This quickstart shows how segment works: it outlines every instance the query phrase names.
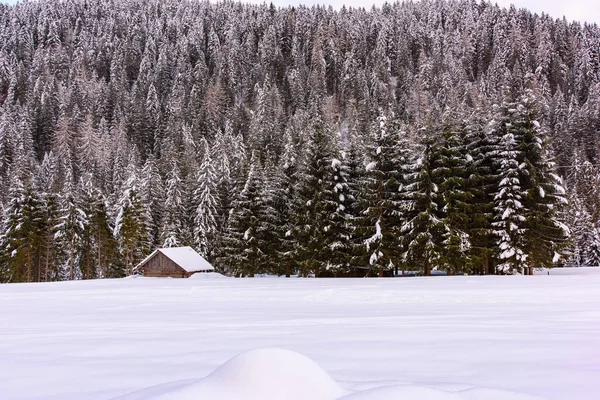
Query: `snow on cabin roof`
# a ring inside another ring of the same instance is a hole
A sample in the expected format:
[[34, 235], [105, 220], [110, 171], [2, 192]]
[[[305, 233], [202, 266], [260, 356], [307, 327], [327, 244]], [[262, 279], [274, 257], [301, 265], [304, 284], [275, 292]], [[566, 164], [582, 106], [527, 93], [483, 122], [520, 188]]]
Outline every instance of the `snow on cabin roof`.
[[210, 271], [214, 271], [214, 267], [188, 245], [184, 247], [162, 248], [157, 249], [139, 264], [137, 268], [142, 266], [158, 252], [160, 252], [170, 259], [187, 272]]

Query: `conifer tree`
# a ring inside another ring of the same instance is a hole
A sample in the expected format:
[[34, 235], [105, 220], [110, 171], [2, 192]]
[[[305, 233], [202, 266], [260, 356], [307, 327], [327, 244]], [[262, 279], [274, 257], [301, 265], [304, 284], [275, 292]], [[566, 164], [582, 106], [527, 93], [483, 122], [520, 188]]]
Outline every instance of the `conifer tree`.
[[396, 121], [382, 114], [377, 118], [377, 123], [373, 128], [372, 137], [367, 149], [367, 162], [365, 174], [364, 190], [360, 199], [362, 214], [358, 223], [359, 227], [358, 231], [364, 239], [363, 243], [365, 247], [368, 265], [380, 276], [399, 265], [401, 257], [401, 250], [398, 245], [399, 227], [401, 223], [403, 202], [400, 191], [403, 180], [402, 167], [405, 161], [402, 157], [407, 150], [405, 141], [400, 142], [401, 133]]
[[326, 204], [325, 199], [331, 198], [330, 193], [333, 187], [327, 184], [327, 176], [332, 154], [331, 143], [331, 138], [320, 118], [317, 116], [310, 129], [298, 177], [299, 181], [294, 214], [296, 218], [295, 229], [293, 233], [295, 240], [295, 258], [299, 268], [299, 273], [304, 276], [314, 273], [318, 278], [320, 269], [327, 261], [322, 252], [322, 247], [326, 216]]
[[151, 232], [151, 227], [149, 223], [150, 218], [147, 206], [144, 205], [139, 194], [139, 184], [135, 167], [130, 163], [127, 173], [127, 177], [124, 183], [121, 195], [116, 206], [116, 216], [113, 234], [118, 243], [126, 273], [130, 275], [134, 273], [134, 268], [151, 250], [150, 244]]
[[526, 230], [525, 219], [525, 206], [523, 196], [524, 190], [521, 180], [523, 165], [519, 163], [520, 156], [512, 126], [510, 122], [503, 120], [499, 127], [502, 136], [501, 143], [503, 150], [498, 154], [499, 160], [499, 176], [500, 180], [497, 192], [494, 197], [495, 204], [493, 225], [495, 229], [495, 233], [498, 237], [497, 244], [499, 264], [497, 268], [504, 273], [521, 272], [526, 265], [528, 255], [524, 240], [524, 234]]
[[271, 198], [266, 200], [273, 204], [279, 219], [279, 226], [275, 229], [278, 236], [277, 240], [278, 266], [277, 274], [281, 274], [288, 277], [296, 271], [294, 247], [295, 239], [294, 232], [297, 232], [294, 202], [296, 200], [298, 179], [298, 156], [296, 140], [291, 129], [287, 129], [285, 133], [284, 141], [284, 150], [278, 167], [273, 178], [273, 189]]
[[40, 241], [40, 226], [42, 222], [41, 205], [36, 192], [29, 181], [25, 184], [16, 176], [12, 181], [9, 197], [9, 203], [5, 210], [3, 229], [3, 233], [0, 239], [1, 250], [0, 255], [0, 261], [2, 265], [1, 276], [3, 282], [25, 282], [39, 279], [39, 271], [36, 267], [36, 255]]
[[350, 199], [350, 194], [348, 184], [348, 167], [341, 151], [332, 154], [326, 177], [326, 184], [329, 186], [324, 194], [324, 214], [323, 241], [322, 245], [325, 259], [325, 269], [330, 272], [335, 276], [340, 273], [346, 273], [350, 271], [352, 259], [351, 254], [351, 229], [349, 225], [348, 206]]
[[57, 231], [56, 236], [60, 244], [60, 248], [63, 256], [60, 273], [63, 279], [69, 280], [82, 279], [82, 273], [79, 263], [81, 258], [83, 247], [85, 243], [83, 237], [87, 222], [88, 217], [82, 209], [78, 199], [76, 187], [72, 182], [72, 178], [68, 176], [65, 184], [63, 190], [60, 203], [59, 222], [56, 228]]
[[430, 275], [432, 267], [441, 266], [442, 248], [442, 236], [444, 232], [440, 215], [440, 191], [433, 175], [433, 169], [436, 162], [436, 156], [437, 152], [431, 139], [426, 139], [423, 151], [415, 162], [409, 166], [407, 176], [407, 183], [403, 188], [403, 199], [407, 202], [406, 209], [406, 221], [401, 227], [403, 259], [406, 264], [413, 268], [423, 269], [426, 275]]
[[229, 218], [225, 245], [222, 250], [224, 254], [222, 263], [226, 271], [236, 276], [247, 276], [252, 277], [257, 273], [262, 272], [264, 259], [264, 246], [261, 226], [263, 206], [262, 195], [262, 173], [257, 155], [253, 152], [245, 184], [238, 196], [233, 202]]
[[496, 253], [496, 238], [492, 225], [494, 213], [494, 194], [497, 190], [499, 182], [498, 171], [499, 166], [497, 162], [499, 153], [502, 149], [500, 142], [501, 137], [488, 129], [488, 121], [485, 109], [477, 109], [468, 119], [465, 138], [466, 152], [467, 183], [471, 197], [468, 213], [469, 217], [468, 231], [471, 243], [470, 260], [470, 269], [472, 273], [489, 274], [495, 271], [492, 267], [493, 259]]
[[194, 241], [198, 253], [209, 260], [213, 258], [217, 236], [218, 220], [218, 201], [217, 178], [211, 154], [211, 150], [206, 139], [202, 139], [201, 145], [204, 151], [202, 161], [197, 175], [194, 196], [195, 213], [194, 218]]
[[184, 232], [183, 219], [184, 205], [183, 201], [182, 185], [178, 166], [173, 162], [168, 176], [166, 182], [165, 194], [166, 192], [164, 214], [160, 231], [160, 239], [161, 247], [175, 247], [183, 245], [183, 230]]
[[471, 239], [468, 230], [470, 220], [469, 219], [473, 196], [469, 189], [467, 182], [467, 167], [466, 148], [464, 144], [464, 127], [449, 118], [442, 127], [441, 138], [438, 150], [439, 154], [432, 173], [439, 186], [441, 214], [440, 226], [442, 230], [441, 237], [442, 243], [441, 266], [449, 274], [464, 272], [470, 261]]
[[515, 116], [515, 130], [521, 131], [522, 139], [518, 146], [523, 158], [520, 162], [525, 165], [525, 172], [523, 179], [526, 190], [525, 205], [525, 216], [527, 229], [524, 239], [529, 254], [527, 274], [533, 275], [533, 269], [551, 265], [561, 258], [562, 249], [570, 235], [569, 228], [564, 224], [562, 211], [568, 203], [562, 181], [558, 175], [551, 151], [548, 145], [545, 130], [538, 120], [538, 115], [536, 100], [531, 91], [527, 90], [520, 99]]

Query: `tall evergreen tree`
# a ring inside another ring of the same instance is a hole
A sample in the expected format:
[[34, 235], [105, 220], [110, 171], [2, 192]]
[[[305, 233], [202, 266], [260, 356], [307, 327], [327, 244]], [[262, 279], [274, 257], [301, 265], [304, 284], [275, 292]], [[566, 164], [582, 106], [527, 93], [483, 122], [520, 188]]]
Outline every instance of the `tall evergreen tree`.
[[245, 185], [237, 198], [233, 201], [228, 223], [225, 246], [222, 250], [224, 254], [222, 263], [226, 271], [236, 276], [246, 276], [253, 277], [256, 273], [263, 272], [264, 260], [264, 246], [261, 222], [263, 217], [262, 180], [262, 173], [257, 154], [253, 152]]
[[214, 257], [215, 245], [217, 239], [219, 199], [217, 185], [218, 180], [211, 154], [211, 150], [206, 139], [202, 139], [201, 145], [204, 151], [202, 161], [196, 179], [196, 186], [194, 192], [194, 204], [195, 208], [194, 223], [194, 240], [195, 246], [201, 255], [210, 260]]

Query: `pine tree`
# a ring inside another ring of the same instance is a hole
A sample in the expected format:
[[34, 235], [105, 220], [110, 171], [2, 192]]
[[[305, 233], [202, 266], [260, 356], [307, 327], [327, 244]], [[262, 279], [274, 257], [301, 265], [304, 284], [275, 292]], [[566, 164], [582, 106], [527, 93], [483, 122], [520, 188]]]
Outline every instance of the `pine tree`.
[[179, 169], [173, 161], [166, 183], [165, 193], [166, 191], [164, 214], [160, 231], [160, 239], [161, 247], [175, 247], [183, 245], [183, 233], [184, 227], [182, 222], [184, 214], [183, 213], [184, 208], [182, 186]]
[[512, 124], [505, 119], [499, 122], [499, 134], [503, 136], [500, 143], [503, 149], [498, 155], [500, 167], [499, 172], [500, 181], [498, 187], [498, 191], [494, 197], [495, 204], [493, 226], [498, 237], [497, 244], [499, 264], [496, 268], [505, 273], [521, 272], [526, 265], [528, 255], [524, 240], [524, 235], [526, 228], [524, 215], [526, 211], [523, 196], [524, 189], [521, 180], [523, 165], [519, 163], [520, 156]]
[[86, 228], [88, 217], [82, 209], [77, 197], [76, 187], [72, 182], [70, 177], [67, 177], [67, 181], [63, 188], [60, 204], [59, 218], [59, 222], [56, 228], [56, 236], [63, 256], [60, 273], [62, 278], [68, 280], [82, 279], [82, 272], [79, 265], [85, 242], [83, 236]]
[[143, 204], [149, 205], [149, 220], [150, 236], [149, 240], [151, 247], [155, 247], [159, 245], [159, 230], [164, 212], [165, 193], [163, 181], [159, 171], [156, 159], [153, 154], [150, 154], [143, 166], [140, 175], [140, 198]]
[[517, 145], [524, 158], [519, 162], [525, 165], [523, 180], [526, 189], [525, 204], [525, 215], [527, 229], [524, 240], [529, 255], [528, 259], [529, 275], [533, 275], [533, 268], [550, 266], [560, 258], [562, 250], [570, 234], [569, 229], [564, 223], [562, 211], [567, 204], [566, 193], [562, 183], [562, 179], [558, 176], [552, 154], [547, 143], [545, 130], [538, 120], [536, 100], [531, 91], [527, 90], [525, 94], [521, 97], [515, 115], [515, 129], [521, 133], [522, 141]]
[[[127, 172], [127, 177], [124, 183], [121, 195], [116, 206], [116, 216], [113, 234], [118, 243], [120, 252], [123, 259], [123, 263], [126, 273], [130, 275], [134, 273], [134, 267], [146, 256], [150, 253], [151, 247], [150, 243], [151, 233], [150, 217], [147, 206], [143, 204], [139, 194], [139, 184], [135, 167], [131, 162]], [[118, 269], [114, 272], [118, 273]]]
[[273, 181], [273, 189], [270, 193], [271, 197], [267, 198], [267, 202], [271, 203], [278, 216], [278, 223], [276, 228], [277, 240], [277, 250], [278, 269], [274, 272], [290, 277], [295, 271], [295, 239], [294, 232], [298, 231], [295, 223], [296, 217], [294, 214], [295, 209], [294, 204], [297, 195], [298, 173], [298, 164], [297, 143], [291, 129], [287, 129], [285, 133], [284, 142], [284, 150], [279, 165], [274, 174]]
[[362, 214], [358, 222], [359, 227], [358, 231], [364, 239], [365, 253], [368, 258], [368, 264], [382, 277], [386, 271], [394, 270], [400, 264], [401, 256], [401, 250], [398, 245], [399, 227], [401, 225], [403, 201], [400, 191], [403, 181], [403, 158], [407, 143], [400, 140], [402, 134], [393, 116], [390, 121], [383, 113], [377, 118], [377, 123], [373, 128], [372, 139], [367, 148], [368, 163], [366, 167], [364, 189], [360, 199]]
[[201, 255], [209, 260], [213, 258], [215, 251], [215, 243], [217, 239], [218, 220], [219, 216], [217, 210], [219, 206], [217, 184], [218, 180], [211, 155], [211, 150], [205, 138], [200, 142], [204, 152], [199, 171], [197, 175], [194, 196], [195, 213], [194, 218], [194, 242], [196, 248]]
[[497, 161], [499, 153], [502, 149], [500, 142], [501, 137], [493, 132], [489, 132], [487, 113], [485, 109], [477, 109], [470, 117], [466, 129], [465, 143], [466, 147], [466, 161], [468, 190], [472, 197], [470, 201], [468, 231], [471, 243], [470, 260], [470, 268], [473, 273], [489, 274], [495, 271], [492, 267], [493, 258], [496, 253], [496, 238], [492, 225], [494, 214], [494, 194], [497, 190], [499, 182], [498, 171], [499, 165]]
[[326, 184], [330, 187], [324, 194], [324, 207], [323, 248], [325, 260], [325, 270], [330, 272], [335, 276], [340, 273], [346, 273], [350, 272], [352, 259], [351, 254], [351, 229], [348, 223], [348, 206], [350, 199], [350, 195], [348, 183], [348, 167], [341, 150], [332, 155], [326, 178]]
[[440, 214], [440, 191], [433, 175], [433, 169], [436, 162], [436, 151], [430, 139], [426, 139], [424, 148], [418, 159], [408, 167], [408, 171], [406, 175], [407, 183], [403, 188], [403, 199], [407, 202], [406, 208], [406, 220], [401, 227], [400, 231], [402, 236], [403, 260], [410, 267], [419, 269], [423, 268], [426, 275], [430, 275], [432, 267], [441, 266], [442, 248], [442, 239], [444, 231]]
[[330, 136], [318, 115], [310, 128], [302, 163], [298, 177], [299, 181], [294, 214], [296, 219], [294, 235], [295, 241], [295, 258], [299, 268], [299, 273], [304, 276], [314, 273], [318, 278], [320, 270], [327, 262], [322, 250], [326, 217], [326, 199], [331, 198], [330, 192], [334, 188], [327, 184], [328, 169], [330, 165], [332, 152], [330, 140]]
[[469, 189], [467, 181], [467, 167], [466, 148], [464, 142], [464, 136], [465, 127], [459, 125], [450, 119], [443, 124], [438, 152], [439, 152], [432, 174], [439, 183], [441, 214], [440, 226], [442, 230], [442, 243], [441, 266], [449, 274], [464, 272], [470, 261], [471, 238], [468, 232], [473, 195]]
[[25, 184], [16, 176], [11, 185], [8, 205], [5, 210], [2, 236], [0, 238], [0, 261], [3, 266], [0, 270], [2, 282], [28, 282], [34, 280], [39, 280], [39, 271], [36, 264], [37, 259], [36, 254], [41, 239], [40, 235], [42, 219], [40, 202], [35, 191], [29, 181]]
[[264, 246], [261, 226], [263, 206], [262, 191], [262, 173], [257, 155], [253, 152], [245, 185], [237, 198], [233, 201], [226, 232], [225, 245], [223, 249], [224, 254], [222, 263], [226, 271], [236, 276], [246, 276], [253, 277], [256, 273], [263, 272], [264, 254]]

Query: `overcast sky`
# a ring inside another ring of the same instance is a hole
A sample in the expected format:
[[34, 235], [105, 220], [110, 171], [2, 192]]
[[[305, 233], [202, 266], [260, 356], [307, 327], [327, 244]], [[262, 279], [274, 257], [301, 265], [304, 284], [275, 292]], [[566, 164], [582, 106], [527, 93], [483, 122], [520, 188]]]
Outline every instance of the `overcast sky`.
[[[600, 0], [494, 0], [501, 6], [507, 6], [512, 3], [519, 7], [527, 8], [534, 12], [540, 13], [545, 12], [556, 18], [561, 18], [565, 15], [569, 21], [576, 20], [600, 23]], [[384, 0], [271, 0], [266, 3], [272, 2], [278, 6], [284, 6], [292, 4], [330, 4], [337, 8], [344, 4], [348, 6], [358, 6], [369, 7], [373, 3], [381, 6]], [[262, 3], [264, 0], [245, 0], [241, 2]], [[0, 0], [0, 2], [6, 2], [13, 5], [17, 0]]]

